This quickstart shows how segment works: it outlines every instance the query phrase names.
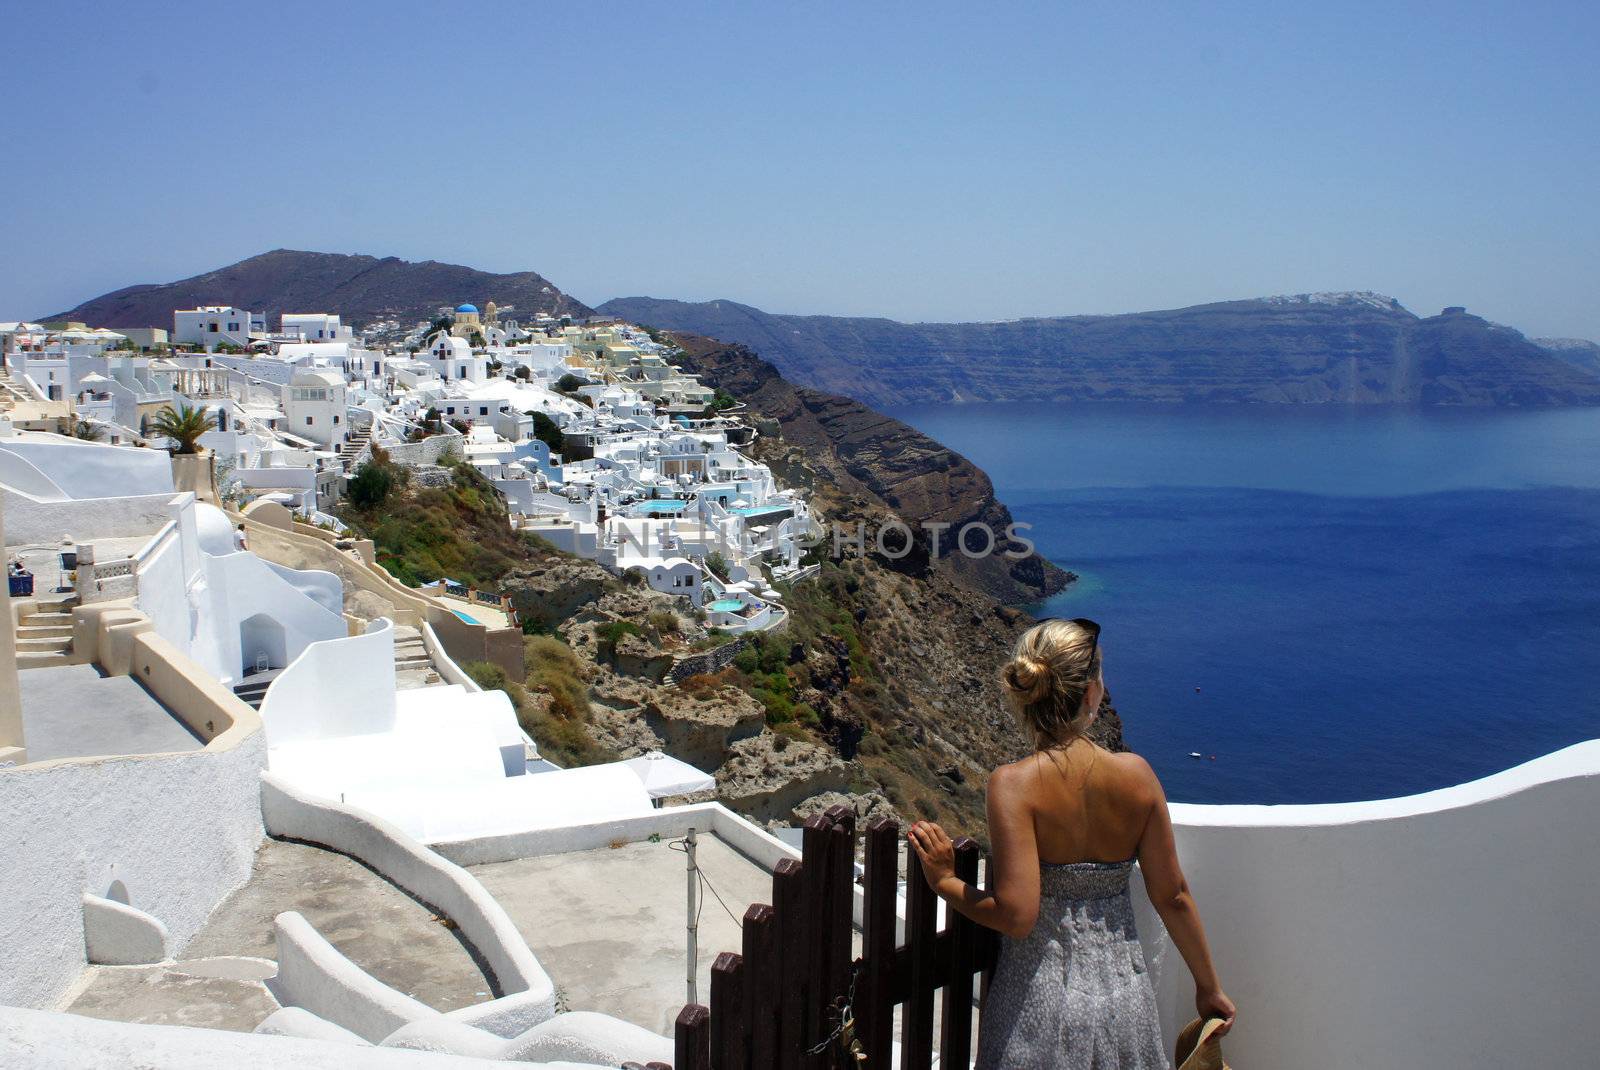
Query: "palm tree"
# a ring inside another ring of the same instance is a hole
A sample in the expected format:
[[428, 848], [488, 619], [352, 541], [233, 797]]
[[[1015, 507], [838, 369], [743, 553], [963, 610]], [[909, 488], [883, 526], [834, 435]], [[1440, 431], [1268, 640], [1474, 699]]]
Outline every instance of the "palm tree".
[[199, 453], [198, 441], [201, 436], [214, 429], [215, 423], [213, 417], [200, 408], [183, 405], [176, 409], [169, 407], [158, 414], [150, 421], [149, 430], [154, 435], [166, 438], [177, 445], [171, 452], [182, 455]]
[[84, 420], [76, 420], [71, 432], [73, 438], [93, 442], [101, 441], [105, 436], [104, 428]]

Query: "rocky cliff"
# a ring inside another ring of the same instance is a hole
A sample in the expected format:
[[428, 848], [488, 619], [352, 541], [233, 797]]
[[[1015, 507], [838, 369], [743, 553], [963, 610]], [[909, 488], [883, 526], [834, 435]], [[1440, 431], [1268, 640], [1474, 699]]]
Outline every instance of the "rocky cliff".
[[229, 305], [268, 313], [270, 325], [282, 311], [338, 313], [347, 324], [359, 327], [381, 319], [396, 319], [405, 324], [434, 317], [440, 307], [468, 301], [483, 305], [492, 300], [499, 306], [515, 306], [514, 316], [525, 318], [536, 312], [583, 317], [592, 311], [534, 272], [493, 274], [454, 264], [277, 249], [210, 272], [171, 283], [134, 285], [89, 300], [70, 310], [39, 318], [48, 320], [69, 319], [106, 327], [172, 327], [174, 310], [206, 305]]
[[608, 300], [599, 311], [656, 327], [696, 333], [752, 346], [795, 383], [844, 394], [874, 406], [957, 402], [1103, 400], [1533, 406], [1600, 403], [1600, 377], [1518, 334], [1456, 308], [1422, 319], [1381, 294], [1353, 293], [1255, 299], [1128, 315], [1045, 318], [989, 323], [901, 323], [885, 319], [775, 315], [727, 300], [694, 304], [643, 297]]
[[1584, 371], [1600, 376], [1600, 344], [1586, 339], [1566, 338], [1537, 338], [1534, 342], [1560, 359]]

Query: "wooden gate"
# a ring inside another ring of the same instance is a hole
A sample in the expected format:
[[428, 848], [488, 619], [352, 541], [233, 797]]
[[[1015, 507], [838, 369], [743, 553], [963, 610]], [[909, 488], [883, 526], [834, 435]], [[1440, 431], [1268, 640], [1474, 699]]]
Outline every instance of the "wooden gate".
[[[890, 1070], [894, 1009], [902, 1008], [900, 1070], [929, 1070], [934, 1055], [935, 994], [944, 991], [938, 1048], [943, 1067], [968, 1067], [972, 1051], [972, 1008], [977, 976], [990, 968], [998, 948], [997, 935], [949, 909], [944, 930], [937, 928], [936, 900], [914, 856], [908, 856], [903, 944], [897, 937], [898, 854], [901, 828], [887, 817], [873, 821], [866, 832], [862, 917], [862, 955], [853, 956], [856, 818], [847, 806], [837, 806], [803, 824], [803, 860], [784, 859], [775, 867], [771, 904], [752, 904], [743, 918], [742, 951], [719, 954], [711, 970], [710, 1005], [686, 1004], [676, 1021], [674, 1070]], [[977, 843], [964, 837], [955, 843], [957, 875], [975, 883], [980, 866]]]

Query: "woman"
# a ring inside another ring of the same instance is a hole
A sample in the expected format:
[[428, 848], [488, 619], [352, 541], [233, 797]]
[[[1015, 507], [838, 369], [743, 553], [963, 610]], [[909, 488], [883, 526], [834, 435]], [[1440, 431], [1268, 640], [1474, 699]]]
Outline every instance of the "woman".
[[1086, 736], [1105, 695], [1098, 624], [1080, 619], [1043, 621], [1024, 634], [1002, 674], [1002, 687], [1035, 739], [1033, 755], [995, 770], [988, 786], [988, 818], [993, 854], [993, 893], [984, 891], [955, 877], [952, 841], [936, 823], [918, 821], [907, 834], [932, 889], [961, 914], [1004, 935], [1001, 952], [983, 1011], [976, 1070], [1121, 1070], [1170, 1067], [1160, 1036], [1153, 991], [1137, 935], [1128, 888], [1131, 867], [1138, 860], [1148, 895], [1196, 981], [1198, 1015], [1225, 1019], [1220, 1035], [1233, 1025], [1236, 1009], [1218, 981], [1197, 909], [1180, 868], [1164, 792], [1151, 767], [1137, 755], [1109, 753]]

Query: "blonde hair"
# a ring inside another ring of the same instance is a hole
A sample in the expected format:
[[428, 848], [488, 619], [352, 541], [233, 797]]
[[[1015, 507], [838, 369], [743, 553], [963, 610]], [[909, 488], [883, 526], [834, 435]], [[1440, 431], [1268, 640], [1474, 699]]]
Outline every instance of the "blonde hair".
[[1001, 670], [1001, 687], [1040, 751], [1068, 743], [1085, 733], [1098, 711], [1085, 708], [1085, 699], [1091, 685], [1100, 679], [1101, 659], [1096, 635], [1073, 621], [1051, 619], [1031, 627], [1019, 640], [1012, 658]]

